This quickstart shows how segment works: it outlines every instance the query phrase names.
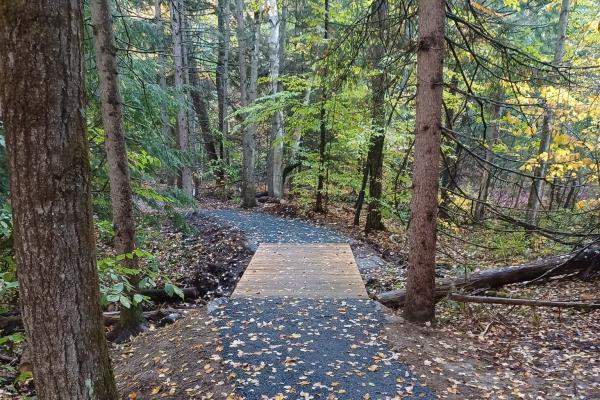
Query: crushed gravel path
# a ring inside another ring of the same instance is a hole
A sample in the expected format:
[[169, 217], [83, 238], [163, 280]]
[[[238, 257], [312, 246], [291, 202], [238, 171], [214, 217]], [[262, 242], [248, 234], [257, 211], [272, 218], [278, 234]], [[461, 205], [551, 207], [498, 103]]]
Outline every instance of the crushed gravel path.
[[435, 399], [428, 387], [423, 387], [404, 365], [398, 361], [398, 354], [391, 352], [388, 344], [380, 337], [385, 317], [375, 301], [354, 299], [340, 300], [325, 299], [319, 300], [275, 298], [261, 299], [236, 299], [221, 302], [210, 311], [222, 339], [224, 364], [235, 374], [236, 392], [247, 400], [274, 399]]

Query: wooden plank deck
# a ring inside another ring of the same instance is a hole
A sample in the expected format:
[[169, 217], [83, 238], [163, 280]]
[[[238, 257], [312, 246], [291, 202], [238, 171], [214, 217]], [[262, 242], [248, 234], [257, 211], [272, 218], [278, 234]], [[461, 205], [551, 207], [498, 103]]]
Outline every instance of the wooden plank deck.
[[231, 297], [255, 297], [259, 298], [270, 297], [325, 298], [369, 298], [350, 247], [348, 244], [265, 244], [260, 245]]

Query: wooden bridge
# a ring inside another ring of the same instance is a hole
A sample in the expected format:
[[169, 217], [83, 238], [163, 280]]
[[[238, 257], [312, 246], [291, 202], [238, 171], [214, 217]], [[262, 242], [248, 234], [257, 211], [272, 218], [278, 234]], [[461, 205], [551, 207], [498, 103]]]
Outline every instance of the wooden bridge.
[[321, 298], [369, 298], [350, 247], [348, 244], [264, 244], [260, 245], [245, 272], [237, 285], [232, 297], [254, 297], [258, 298], [271, 297]]

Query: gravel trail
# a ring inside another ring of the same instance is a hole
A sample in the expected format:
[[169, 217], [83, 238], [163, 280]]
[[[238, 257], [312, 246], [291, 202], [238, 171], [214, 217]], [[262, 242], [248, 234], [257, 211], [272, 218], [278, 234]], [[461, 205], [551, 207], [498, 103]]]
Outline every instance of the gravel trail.
[[431, 399], [435, 398], [429, 389], [420, 385], [380, 336], [385, 317], [375, 301], [354, 299], [340, 300], [323, 299], [319, 300], [279, 298], [259, 299], [245, 299], [233, 298], [212, 309], [211, 315], [219, 329], [223, 347], [223, 361], [235, 375], [237, 388], [236, 392], [247, 400], [270, 399]]

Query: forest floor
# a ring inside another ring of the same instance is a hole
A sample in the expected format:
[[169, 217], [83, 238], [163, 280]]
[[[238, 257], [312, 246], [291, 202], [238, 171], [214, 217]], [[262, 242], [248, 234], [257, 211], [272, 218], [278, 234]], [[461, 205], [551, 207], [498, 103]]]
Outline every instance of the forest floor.
[[[210, 300], [230, 293], [249, 262], [258, 242], [287, 235], [294, 242], [300, 235], [306, 240], [338, 240], [350, 243], [371, 293], [402, 285], [405, 255], [402, 233], [395, 229], [366, 236], [349, 223], [347, 211], [332, 212], [327, 216], [298, 214], [291, 206], [269, 204], [254, 212], [248, 213], [228, 204], [203, 201], [202, 211], [188, 213], [185, 228], [168, 220], [153, 221], [143, 233], [149, 250], [154, 253], [162, 272], [181, 286], [197, 286], [203, 298], [185, 306], [193, 308], [182, 312], [185, 317], [166, 327], [151, 325], [149, 330], [128, 343], [112, 346], [113, 365], [123, 399], [240, 399], [240, 375], [256, 378], [278, 374], [267, 368], [267, 362], [238, 360], [240, 341], [251, 344], [257, 336], [248, 331], [237, 332], [235, 337], [223, 335], [223, 329], [237, 324], [231, 320], [224, 320], [219, 311], [233, 305]], [[373, 340], [384, 350], [375, 353], [373, 363], [375, 371], [393, 360], [396, 372], [402, 372], [405, 377], [395, 376], [398, 399], [427, 398], [427, 388], [431, 389], [437, 398], [460, 399], [600, 399], [600, 337], [600, 312], [486, 305], [465, 305], [445, 300], [437, 305], [437, 325], [421, 327], [404, 322], [399, 313], [383, 308], [379, 311], [385, 315], [385, 323], [377, 327]], [[600, 281], [554, 281], [532, 286], [515, 285], [503, 288], [503, 292], [513, 297], [562, 300], [591, 300], [597, 298]], [[301, 384], [307, 388], [305, 393], [268, 392], [265, 397], [244, 396], [261, 399], [331, 398], [346, 399], [360, 398], [343, 392], [312, 397], [311, 390], [320, 391], [327, 382], [305, 374]], [[298, 351], [303, 345], [294, 342], [301, 331], [281, 336]], [[297, 366], [297, 358], [284, 358], [283, 370]], [[441, 267], [440, 276], [456, 274], [456, 269]], [[493, 262], [482, 255], [482, 267]], [[331, 380], [328, 387], [335, 388], [341, 380]], [[7, 398], [24, 398], [11, 391]], [[363, 398], [386, 398], [366, 394]]]

